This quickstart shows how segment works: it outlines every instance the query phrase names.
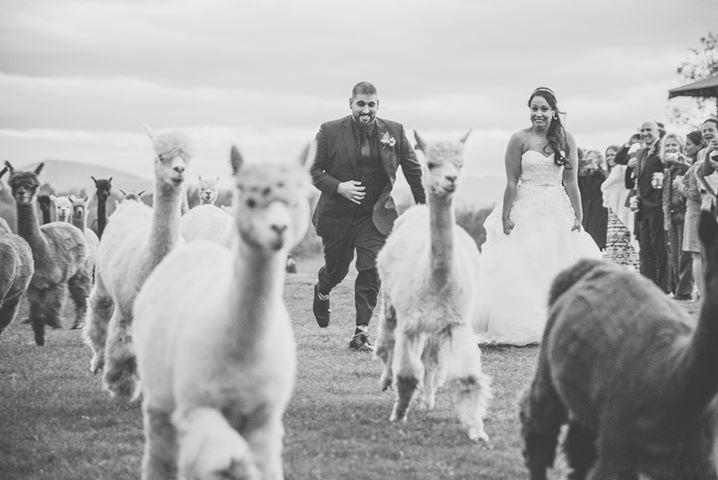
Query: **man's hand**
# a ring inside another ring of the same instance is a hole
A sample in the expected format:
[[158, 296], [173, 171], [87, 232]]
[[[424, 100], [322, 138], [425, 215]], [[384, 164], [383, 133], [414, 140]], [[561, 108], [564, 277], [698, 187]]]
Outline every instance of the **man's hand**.
[[365, 187], [358, 181], [348, 181], [340, 183], [337, 187], [337, 193], [338, 193], [346, 198], [350, 201], [356, 204], [360, 204], [363, 199], [365, 195]]
[[513, 221], [508, 218], [502, 218], [503, 228], [503, 229], [505, 235], [509, 235], [513, 229], [514, 225]]
[[571, 231], [579, 231], [579, 233], [582, 229], [582, 220], [578, 218], [575, 218], [574, 221]]

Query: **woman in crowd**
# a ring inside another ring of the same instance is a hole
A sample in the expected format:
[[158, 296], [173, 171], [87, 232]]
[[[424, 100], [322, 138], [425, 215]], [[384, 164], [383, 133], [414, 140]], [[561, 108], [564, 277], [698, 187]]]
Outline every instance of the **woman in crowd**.
[[625, 185], [625, 175], [626, 165], [621, 165], [614, 162], [615, 157], [620, 147], [615, 144], [606, 149], [606, 162], [609, 169], [608, 177], [601, 186], [603, 197], [603, 205], [608, 209], [608, 219], [605, 254], [606, 258], [612, 260], [617, 263], [639, 270], [638, 244], [633, 235], [635, 223], [634, 214], [626, 204], [629, 191]]
[[685, 141], [685, 155], [691, 165], [684, 175], [680, 183], [676, 185], [685, 198], [686, 202], [686, 208], [682, 248], [684, 252], [691, 256], [692, 273], [699, 296], [703, 291], [702, 263], [700, 251], [700, 243], [698, 237], [698, 223], [700, 215], [701, 196], [695, 171], [702, 166], [697, 160], [698, 151], [704, 146], [701, 131], [697, 130], [687, 134]]

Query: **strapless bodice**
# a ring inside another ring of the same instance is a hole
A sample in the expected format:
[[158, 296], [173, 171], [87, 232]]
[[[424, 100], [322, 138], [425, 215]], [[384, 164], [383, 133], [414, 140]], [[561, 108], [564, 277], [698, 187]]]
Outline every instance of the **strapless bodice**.
[[521, 161], [521, 168], [520, 183], [532, 186], [560, 186], [562, 181], [563, 167], [555, 164], [553, 154], [546, 156], [536, 151], [528, 150], [522, 154]]

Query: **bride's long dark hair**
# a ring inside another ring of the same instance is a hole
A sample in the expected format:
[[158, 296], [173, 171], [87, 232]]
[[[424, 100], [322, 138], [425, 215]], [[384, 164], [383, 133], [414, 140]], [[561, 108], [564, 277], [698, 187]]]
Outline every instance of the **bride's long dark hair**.
[[[549, 105], [555, 112], [555, 116], [551, 119], [546, 136], [548, 143], [543, 149], [545, 154], [554, 153], [554, 162], [559, 166], [564, 166], [568, 169], [571, 168], [567, 158], [568, 152], [568, 144], [565, 130], [560, 118], [559, 114], [565, 114], [558, 109], [557, 102], [554, 92], [550, 89], [546, 87], [538, 87], [532, 93], [527, 103], [530, 108], [533, 97], [539, 96], [544, 98]], [[552, 152], [547, 150], [550, 145]]]

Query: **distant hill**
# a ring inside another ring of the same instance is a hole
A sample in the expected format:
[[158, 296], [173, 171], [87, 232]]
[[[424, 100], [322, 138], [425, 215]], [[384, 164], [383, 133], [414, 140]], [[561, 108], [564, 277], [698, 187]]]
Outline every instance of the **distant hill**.
[[[88, 195], [92, 195], [95, 189], [94, 183], [90, 177], [93, 176], [97, 179], [112, 177], [112, 185], [115, 190], [120, 189], [127, 191], [137, 191], [144, 190], [150, 193], [153, 189], [153, 182], [130, 173], [112, 168], [79, 162], [49, 159], [44, 161], [45, 165], [40, 175], [41, 184], [47, 183], [58, 193], [66, 193], [72, 191], [78, 192], [84, 189]], [[40, 162], [15, 167], [20, 170], [33, 170]]]

